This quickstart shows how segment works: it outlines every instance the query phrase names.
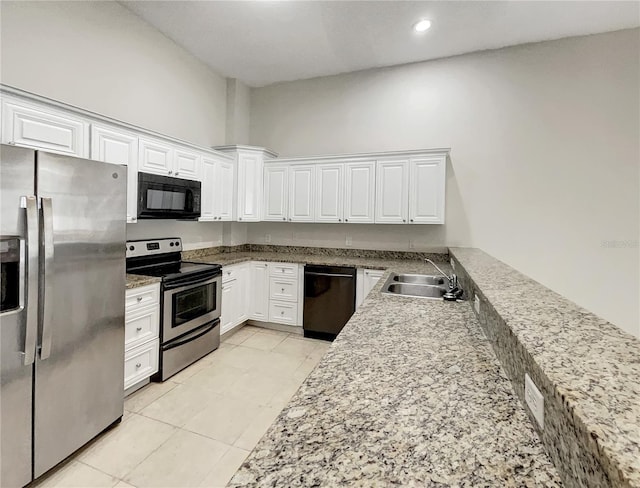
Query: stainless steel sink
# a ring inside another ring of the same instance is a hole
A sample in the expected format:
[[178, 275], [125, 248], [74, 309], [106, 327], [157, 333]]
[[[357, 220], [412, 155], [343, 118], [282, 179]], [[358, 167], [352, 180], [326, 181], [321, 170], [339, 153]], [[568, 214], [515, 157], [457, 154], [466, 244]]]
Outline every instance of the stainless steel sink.
[[448, 284], [444, 278], [432, 275], [406, 274], [400, 274], [392, 273], [382, 287], [382, 293], [391, 295], [434, 299], [438, 299], [442, 300], [444, 295], [448, 290]]
[[417, 284], [428, 285], [437, 285], [448, 286], [443, 277], [434, 275], [406, 274], [394, 274], [392, 281], [403, 283]]

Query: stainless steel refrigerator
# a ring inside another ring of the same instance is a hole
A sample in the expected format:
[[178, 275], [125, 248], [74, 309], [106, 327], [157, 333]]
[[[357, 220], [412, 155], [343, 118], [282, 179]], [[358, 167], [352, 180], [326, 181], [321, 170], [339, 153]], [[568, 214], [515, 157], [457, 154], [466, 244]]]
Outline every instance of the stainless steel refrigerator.
[[120, 418], [123, 413], [126, 204], [126, 167], [2, 145], [0, 151], [0, 253], [2, 273], [0, 323], [0, 487], [23, 486], [50, 469]]

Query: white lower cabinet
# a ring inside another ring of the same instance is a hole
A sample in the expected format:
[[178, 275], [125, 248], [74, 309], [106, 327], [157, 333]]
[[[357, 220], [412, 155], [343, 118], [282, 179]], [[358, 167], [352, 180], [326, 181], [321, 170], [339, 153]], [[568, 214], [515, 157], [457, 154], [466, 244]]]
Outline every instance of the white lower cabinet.
[[357, 269], [356, 292], [356, 309], [358, 309], [371, 291], [383, 275], [385, 271], [381, 270], [361, 269]]
[[269, 321], [287, 325], [302, 326], [302, 313], [303, 279], [301, 276], [303, 266], [295, 263], [269, 263]]
[[258, 321], [269, 321], [269, 270], [268, 263], [264, 262], [251, 262], [251, 279], [249, 300], [252, 302], [252, 309], [250, 319]]
[[249, 271], [251, 263], [240, 263], [242, 264], [231, 265], [223, 267], [222, 272], [221, 316], [221, 333], [225, 333], [239, 325], [248, 319], [251, 301], [248, 293], [249, 289]]
[[125, 353], [124, 376], [124, 389], [126, 390], [141, 382], [145, 381], [158, 371], [159, 337], [160, 292], [158, 283], [126, 290], [125, 301]]

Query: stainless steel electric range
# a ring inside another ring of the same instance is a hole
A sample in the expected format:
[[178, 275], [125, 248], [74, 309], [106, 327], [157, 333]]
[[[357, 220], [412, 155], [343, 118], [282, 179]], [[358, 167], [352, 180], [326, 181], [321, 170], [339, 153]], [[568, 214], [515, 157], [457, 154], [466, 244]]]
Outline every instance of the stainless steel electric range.
[[127, 273], [162, 278], [161, 285], [160, 353], [158, 373], [151, 378], [155, 381], [163, 381], [220, 346], [221, 283], [221, 266], [216, 264], [195, 263], [181, 260], [182, 243], [180, 237], [149, 240], [127, 241], [126, 262]]

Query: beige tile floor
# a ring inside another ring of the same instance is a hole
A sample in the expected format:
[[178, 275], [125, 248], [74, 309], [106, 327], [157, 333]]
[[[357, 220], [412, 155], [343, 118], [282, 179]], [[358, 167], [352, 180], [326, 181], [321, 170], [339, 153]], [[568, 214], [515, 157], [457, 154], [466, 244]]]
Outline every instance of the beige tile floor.
[[159, 487], [222, 487], [226, 484], [304, 380], [317, 364], [329, 347], [329, 343], [303, 338], [297, 335], [249, 326], [245, 326], [222, 343], [220, 348], [163, 383], [152, 383], [125, 399], [125, 412], [122, 423], [92, 442], [57, 469], [32, 485], [39, 487], [71, 487], [86, 488], [101, 487], [136, 488]]

